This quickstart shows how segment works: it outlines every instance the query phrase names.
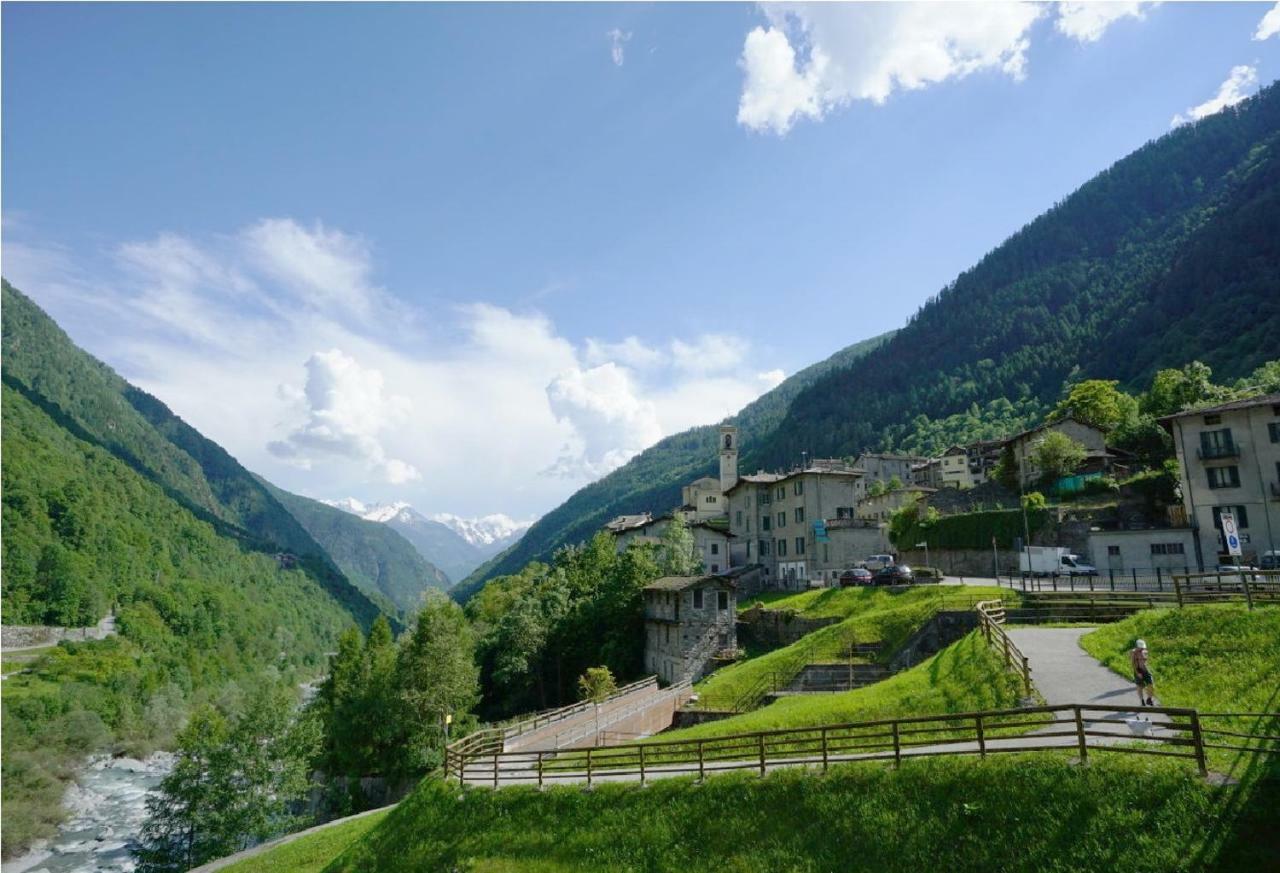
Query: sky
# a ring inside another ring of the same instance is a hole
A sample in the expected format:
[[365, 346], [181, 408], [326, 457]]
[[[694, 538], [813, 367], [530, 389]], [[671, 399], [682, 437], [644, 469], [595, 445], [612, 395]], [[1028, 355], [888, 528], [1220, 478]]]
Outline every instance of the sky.
[[76, 341], [274, 483], [311, 497], [410, 502], [421, 511], [534, 518], [667, 434], [722, 419], [799, 369], [849, 344], [902, 325], [925, 301], [1021, 226], [1142, 143], [1238, 102], [1280, 76], [1280, 4], [884, 4], [101, 5], [5, 3], [1, 12], [3, 275], [48, 311]]

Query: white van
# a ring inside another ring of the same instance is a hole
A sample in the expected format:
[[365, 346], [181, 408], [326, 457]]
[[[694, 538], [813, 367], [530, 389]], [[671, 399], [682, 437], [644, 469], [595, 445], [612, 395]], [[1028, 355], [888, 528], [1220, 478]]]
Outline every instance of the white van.
[[882, 569], [886, 567], [892, 566], [896, 563], [893, 556], [888, 554], [870, 555], [865, 561], [861, 562], [861, 566], [869, 570], [874, 571]]

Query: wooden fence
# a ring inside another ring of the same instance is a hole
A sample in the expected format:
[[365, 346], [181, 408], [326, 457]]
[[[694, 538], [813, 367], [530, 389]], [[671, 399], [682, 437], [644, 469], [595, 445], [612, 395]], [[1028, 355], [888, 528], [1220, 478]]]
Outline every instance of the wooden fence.
[[[484, 729], [498, 731], [503, 738], [512, 738], [583, 713], [592, 711], [595, 704], [589, 700], [580, 702], [524, 716], [516, 720], [498, 723]], [[652, 675], [620, 687], [602, 702], [601, 706], [638, 691], [657, 687], [657, 677]]]
[[[896, 767], [906, 758], [958, 755], [985, 757], [992, 754], [1054, 751], [1074, 753], [1083, 763], [1093, 753], [1141, 754], [1192, 760], [1202, 775], [1207, 774], [1206, 748], [1242, 748], [1206, 742], [1200, 715], [1193, 708], [1143, 707], [1140, 720], [1125, 717], [1136, 713], [1133, 707], [1066, 704], [957, 714], [912, 717], [746, 733], [713, 738], [636, 744], [568, 752], [501, 752], [491, 748], [451, 749], [446, 761], [444, 778], [494, 787], [522, 784], [593, 783], [605, 781], [647, 781], [654, 778], [748, 770], [764, 775], [769, 769], [798, 766], [821, 767], [824, 773], [832, 763], [851, 761], [891, 761]], [[1213, 734], [1274, 741], [1280, 738], [1214, 729]], [[1214, 714], [1215, 718], [1237, 718], [1237, 714]]]
[[1019, 675], [1023, 683], [1025, 696], [1030, 697], [1032, 693], [1031, 671], [1028, 659], [1018, 648], [1006, 632], [1003, 626], [1006, 620], [1006, 613], [1003, 601], [998, 599], [979, 602], [975, 607], [979, 620], [979, 627], [989, 645], [1002, 653], [1007, 667]]
[[1280, 571], [1241, 570], [1208, 573], [1180, 574], [1173, 577], [1177, 602], [1179, 606], [1228, 601], [1245, 601], [1251, 610], [1256, 603], [1280, 604]]

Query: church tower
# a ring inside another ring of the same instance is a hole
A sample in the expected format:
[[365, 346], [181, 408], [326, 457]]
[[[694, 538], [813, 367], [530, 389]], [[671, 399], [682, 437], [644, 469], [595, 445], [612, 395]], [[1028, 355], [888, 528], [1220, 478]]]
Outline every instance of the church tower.
[[720, 428], [720, 487], [722, 494], [728, 491], [738, 482], [738, 431], [736, 427], [726, 425]]

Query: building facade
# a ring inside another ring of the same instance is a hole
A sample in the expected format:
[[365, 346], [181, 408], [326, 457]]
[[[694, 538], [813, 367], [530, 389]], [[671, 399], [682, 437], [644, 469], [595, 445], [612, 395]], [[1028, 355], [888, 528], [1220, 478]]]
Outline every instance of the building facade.
[[1037, 483], [1043, 474], [1036, 465], [1033, 457], [1037, 443], [1049, 432], [1059, 432], [1084, 446], [1086, 459], [1080, 470], [1107, 470], [1110, 466], [1110, 457], [1105, 446], [1105, 432], [1098, 428], [1072, 418], [1072, 416], [1019, 433], [1007, 440], [1006, 444], [1012, 446], [1014, 456], [1017, 462], [1022, 486], [1026, 488]]
[[1164, 529], [1102, 531], [1091, 531], [1088, 536], [1089, 560], [1103, 576], [1121, 576], [1127, 573], [1150, 575], [1157, 570], [1167, 573], [1193, 571], [1197, 569], [1193, 531], [1188, 528], [1170, 528]]
[[724, 516], [727, 510], [721, 487], [721, 480], [711, 477], [702, 477], [682, 487], [683, 512], [687, 521], [700, 521]]
[[914, 504], [922, 498], [935, 492], [937, 489], [914, 485], [908, 485], [893, 491], [873, 496], [867, 496], [860, 500], [855, 509], [855, 517], [862, 520], [887, 522], [894, 512], [906, 505]]
[[1222, 540], [1220, 517], [1223, 512], [1233, 513], [1239, 530], [1244, 563], [1257, 563], [1267, 552], [1280, 549], [1280, 392], [1177, 414], [1160, 420], [1172, 435], [1181, 473], [1181, 485], [1186, 515], [1195, 533], [1196, 564], [1208, 569], [1220, 563], [1231, 563]]
[[[693, 539], [694, 557], [700, 560], [704, 573], [721, 573], [727, 571], [730, 565], [730, 544], [732, 537], [722, 516], [706, 520], [687, 522]], [[664, 531], [672, 519], [671, 515], [654, 518], [646, 514], [630, 516], [619, 516], [605, 525], [605, 529], [614, 535], [616, 548], [620, 553], [634, 544], [661, 545]]]
[[736, 651], [736, 616], [737, 608], [736, 585], [731, 577], [714, 574], [701, 576], [681, 576], [663, 577], [646, 586], [643, 593], [645, 635], [644, 668], [666, 682], [696, 681], [710, 671], [716, 658]]
[[866, 482], [877, 481], [887, 484], [895, 477], [904, 484], [913, 482], [913, 467], [931, 460], [927, 458], [901, 454], [864, 452], [853, 462], [853, 468], [861, 471]]

